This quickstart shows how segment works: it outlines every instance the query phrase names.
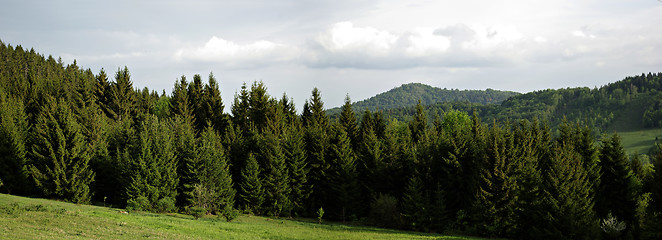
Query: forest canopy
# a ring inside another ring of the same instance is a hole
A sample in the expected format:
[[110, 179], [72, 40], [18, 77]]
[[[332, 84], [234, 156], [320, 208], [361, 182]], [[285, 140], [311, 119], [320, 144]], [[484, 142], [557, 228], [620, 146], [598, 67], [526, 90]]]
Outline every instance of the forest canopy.
[[[80, 203], [100, 203], [137, 211], [203, 213], [216, 214], [230, 220], [239, 212], [272, 216], [316, 216], [317, 210], [324, 209], [325, 218], [341, 221], [358, 220], [378, 226], [429, 232], [457, 232], [482, 236], [527, 239], [594, 239], [602, 236], [656, 239], [662, 236], [662, 170], [662, 151], [656, 151], [649, 162], [625, 154], [618, 134], [596, 139], [594, 127], [607, 126], [617, 118], [609, 113], [631, 103], [641, 107], [645, 124], [659, 126], [658, 109], [646, 103], [659, 104], [660, 73], [627, 78], [599, 89], [583, 88], [539, 91], [509, 98], [500, 105], [459, 103], [442, 103], [425, 107], [420, 103], [408, 109], [381, 111], [359, 108], [360, 118], [348, 96], [337, 117], [330, 118], [321, 99], [322, 91], [314, 88], [299, 114], [289, 96], [272, 97], [262, 82], [244, 84], [229, 105], [225, 105], [215, 76], [180, 76], [169, 94], [134, 87], [129, 69], [125, 66], [112, 73], [101, 69], [98, 73], [39, 54], [34, 51], [0, 43], [0, 172], [1, 192], [20, 195], [51, 198]], [[609, 222], [623, 223], [625, 228], [611, 232]], [[400, 112], [406, 113], [407, 117], [392, 117]], [[437, 106], [444, 111], [430, 110]]]

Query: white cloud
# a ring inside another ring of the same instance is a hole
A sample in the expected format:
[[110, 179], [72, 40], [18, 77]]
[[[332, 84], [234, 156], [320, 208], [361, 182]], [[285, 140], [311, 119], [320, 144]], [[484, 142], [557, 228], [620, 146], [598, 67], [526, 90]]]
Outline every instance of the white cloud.
[[214, 36], [201, 47], [181, 48], [175, 52], [173, 57], [177, 60], [188, 60], [223, 63], [228, 66], [237, 67], [245, 67], [264, 64], [272, 62], [284, 62], [293, 60], [298, 58], [300, 50], [296, 47], [264, 40], [261, 40], [245, 44], [240, 44]]

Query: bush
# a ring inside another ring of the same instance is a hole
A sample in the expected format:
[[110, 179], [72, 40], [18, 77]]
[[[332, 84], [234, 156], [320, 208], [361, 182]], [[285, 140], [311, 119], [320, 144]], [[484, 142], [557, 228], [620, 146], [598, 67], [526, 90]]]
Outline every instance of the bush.
[[322, 219], [325, 212], [324, 211], [322, 207], [320, 207], [317, 212], [318, 223], [320, 224], [322, 223]]
[[373, 224], [380, 227], [394, 228], [398, 226], [399, 221], [398, 220], [399, 213], [397, 207], [398, 202], [396, 198], [387, 194], [380, 194], [371, 205], [370, 214], [370, 219]]
[[175, 200], [172, 198], [166, 197], [158, 200], [156, 208], [156, 211], [160, 213], [171, 212], [176, 212], [177, 210], [176, 206], [175, 205]]
[[198, 219], [207, 213], [207, 209], [200, 207], [194, 206], [189, 209], [191, 215], [196, 219]]
[[618, 219], [609, 213], [606, 219], [601, 220], [601, 228], [602, 230], [606, 235], [609, 239], [616, 239], [620, 237], [622, 231], [626, 229], [626, 223], [622, 221], [618, 221]]
[[222, 211], [220, 216], [221, 216], [225, 217], [227, 222], [230, 222], [239, 216], [239, 211], [235, 209], [230, 206], [226, 206]]
[[151, 205], [149, 201], [146, 197], [142, 196], [139, 196], [141, 197], [130, 199], [128, 200], [126, 209], [132, 211], [150, 211], [151, 209]]

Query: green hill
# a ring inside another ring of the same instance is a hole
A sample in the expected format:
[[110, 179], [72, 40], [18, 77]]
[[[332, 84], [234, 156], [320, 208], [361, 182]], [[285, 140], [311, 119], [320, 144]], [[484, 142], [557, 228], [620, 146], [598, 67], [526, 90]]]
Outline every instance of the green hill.
[[[351, 105], [358, 111], [364, 111], [366, 108], [372, 111], [379, 109], [383, 110], [415, 106], [420, 100], [423, 105], [428, 105], [440, 102], [468, 102], [482, 104], [498, 104], [510, 97], [520, 95], [516, 92], [506, 91], [500, 91], [491, 89], [481, 90], [473, 90], [443, 89], [419, 83], [409, 83], [364, 100], [356, 102]], [[327, 111], [331, 116], [340, 112], [340, 108], [334, 108]]]
[[0, 194], [0, 239], [137, 239], [141, 238], [158, 239], [481, 239], [477, 238], [400, 231], [368, 227], [352, 226], [330, 223], [317, 224], [311, 220], [301, 219], [275, 219], [263, 217], [243, 215], [231, 222], [222, 221], [211, 215], [195, 220], [190, 216], [178, 214], [157, 214], [141, 212], [130, 212], [125, 214], [122, 209], [83, 205], [40, 199], [36, 199]]
[[[446, 112], [452, 110], [466, 111], [470, 113], [475, 112], [485, 123], [508, 121], [515, 121], [523, 119], [531, 120], [536, 119], [546, 121], [554, 128], [560, 124], [564, 118], [571, 122], [581, 121], [595, 128], [595, 135], [617, 132], [622, 134], [624, 142], [629, 153], [636, 151], [643, 153], [647, 152], [642, 150], [650, 148], [657, 138], [661, 138], [658, 129], [662, 128], [662, 73], [649, 73], [636, 76], [627, 77], [622, 80], [597, 88], [579, 88], [551, 89], [536, 91], [511, 97], [498, 104], [471, 103], [466, 101], [442, 102], [425, 105], [429, 121], [432, 122], [436, 116], [442, 116]], [[385, 118], [393, 118], [402, 121], [409, 121], [415, 112], [415, 106], [409, 106], [400, 108], [384, 110]], [[631, 146], [626, 145], [631, 142]]]

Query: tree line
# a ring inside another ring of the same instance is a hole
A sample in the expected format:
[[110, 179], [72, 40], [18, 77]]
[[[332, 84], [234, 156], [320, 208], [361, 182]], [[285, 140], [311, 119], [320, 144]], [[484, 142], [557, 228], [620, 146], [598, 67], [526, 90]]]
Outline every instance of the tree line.
[[529, 239], [594, 239], [600, 237], [628, 237], [636, 239], [656, 239], [662, 235], [662, 171], [662, 151], [657, 151], [651, 164], [636, 158], [628, 159], [616, 134], [597, 141], [590, 126], [583, 123], [563, 121], [555, 132], [543, 120], [496, 121], [486, 124], [476, 115], [461, 111], [450, 111], [433, 117], [432, 124], [421, 103], [409, 121], [388, 120], [382, 112], [365, 110], [359, 119], [348, 96], [337, 119], [331, 120], [326, 113], [319, 89], [314, 89], [299, 115], [289, 96], [271, 97], [262, 81], [243, 85], [226, 113], [216, 78], [211, 73], [205, 82], [199, 74], [190, 81], [183, 75], [176, 81], [170, 94], [134, 88], [128, 68], [118, 69], [111, 80], [103, 69], [97, 74], [70, 64], [17, 47], [0, 44], [0, 147], [0, 191], [12, 194], [60, 199], [78, 203], [94, 203], [145, 211], [163, 212], [210, 213], [232, 219], [239, 212], [282, 217], [311, 216], [323, 208], [326, 218], [341, 221], [361, 221], [379, 226], [429, 232], [457, 232], [481, 236]]

